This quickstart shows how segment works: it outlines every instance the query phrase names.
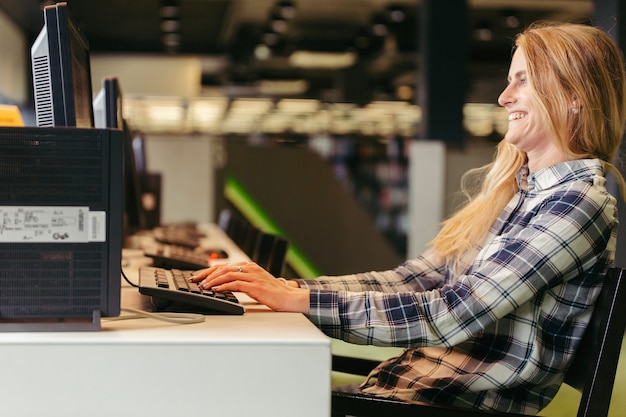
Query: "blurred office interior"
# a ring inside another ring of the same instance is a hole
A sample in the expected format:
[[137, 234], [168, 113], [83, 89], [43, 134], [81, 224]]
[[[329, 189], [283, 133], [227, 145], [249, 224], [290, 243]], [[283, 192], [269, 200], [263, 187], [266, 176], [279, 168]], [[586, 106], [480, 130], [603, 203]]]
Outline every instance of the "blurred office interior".
[[[618, 0], [67, 0], [72, 12], [90, 43], [92, 87], [95, 95], [105, 76], [117, 76], [122, 89], [124, 116], [132, 128], [145, 139], [147, 170], [161, 175], [160, 223], [216, 222], [220, 209], [245, 194], [289, 236], [290, 244], [300, 247], [319, 267], [313, 272], [334, 273], [395, 266], [395, 262], [420, 252], [437, 231], [437, 224], [457, 206], [460, 175], [468, 169], [488, 162], [507, 127], [506, 117], [496, 101], [505, 84], [513, 38], [525, 25], [538, 20], [591, 23], [607, 29], [626, 50], [626, 5]], [[0, 104], [18, 105], [27, 126], [35, 124], [29, 49], [43, 24], [42, 9], [50, 0], [0, 0]], [[574, 415], [580, 394], [572, 390], [561, 392], [544, 414], [559, 416]], [[624, 363], [618, 370], [610, 416], [624, 415]], [[617, 265], [625, 268], [626, 252], [623, 236], [618, 242]], [[333, 345], [333, 352], [353, 352], [355, 346]], [[371, 350], [366, 354], [386, 359], [391, 353]], [[316, 260], [317, 250], [329, 263]]]
[[[624, 6], [609, 0], [276, 0], [68, 0], [69, 7], [90, 43], [93, 92], [99, 91], [104, 76], [117, 76], [122, 87], [124, 115], [131, 127], [145, 135], [148, 169], [163, 174], [161, 220], [165, 222], [213, 222], [225, 203], [224, 182], [230, 171], [229, 147], [238, 143], [253, 148], [289, 148], [317, 155], [368, 218], [398, 259], [417, 254], [437, 231], [437, 225], [460, 201], [457, 191], [461, 174], [467, 169], [488, 162], [507, 125], [505, 112], [497, 104], [497, 97], [504, 86], [514, 35], [531, 22], [541, 20], [594, 23], [610, 29], [624, 47]], [[43, 23], [41, 8], [50, 1], [30, 0], [0, 0], [0, 102], [19, 105], [26, 123], [34, 124], [29, 48]], [[315, 182], [316, 172], [284, 172], [284, 177], [301, 176], [303, 184]], [[264, 170], [280, 169], [269, 164], [254, 174], [263, 181]], [[303, 223], [315, 218], [315, 211], [301, 213]], [[298, 195], [280, 196], [286, 203]]]

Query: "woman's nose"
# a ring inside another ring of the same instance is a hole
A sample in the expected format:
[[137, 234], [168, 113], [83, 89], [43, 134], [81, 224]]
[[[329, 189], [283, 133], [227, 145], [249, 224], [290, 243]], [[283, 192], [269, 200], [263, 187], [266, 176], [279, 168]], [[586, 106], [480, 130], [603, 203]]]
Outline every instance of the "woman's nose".
[[498, 99], [498, 104], [503, 107], [506, 107], [506, 105], [514, 101], [510, 86], [509, 84], [502, 92], [499, 96]]

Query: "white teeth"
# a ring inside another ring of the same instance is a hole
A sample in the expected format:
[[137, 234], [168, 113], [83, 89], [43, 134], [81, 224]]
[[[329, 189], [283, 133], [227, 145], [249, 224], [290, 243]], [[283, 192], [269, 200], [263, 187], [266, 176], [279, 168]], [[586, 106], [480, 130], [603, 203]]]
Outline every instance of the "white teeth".
[[509, 121], [513, 120], [517, 120], [522, 118], [526, 116], [526, 115], [527, 114], [523, 113], [515, 112], [517, 113], [513, 113], [509, 114], [508, 119]]

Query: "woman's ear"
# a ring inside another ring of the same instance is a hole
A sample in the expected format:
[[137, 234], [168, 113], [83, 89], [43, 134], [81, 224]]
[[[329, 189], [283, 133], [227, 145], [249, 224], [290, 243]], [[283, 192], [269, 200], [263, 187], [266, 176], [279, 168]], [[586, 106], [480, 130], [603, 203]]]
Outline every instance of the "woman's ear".
[[576, 97], [571, 100], [570, 105], [569, 111], [573, 114], [579, 114], [582, 106], [578, 99]]

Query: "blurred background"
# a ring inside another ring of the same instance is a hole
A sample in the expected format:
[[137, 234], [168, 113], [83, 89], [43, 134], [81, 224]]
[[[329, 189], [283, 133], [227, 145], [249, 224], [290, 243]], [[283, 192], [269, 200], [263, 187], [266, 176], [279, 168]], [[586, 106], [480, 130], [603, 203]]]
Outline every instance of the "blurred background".
[[[224, 181], [230, 174], [251, 168], [234, 159], [230, 146], [242, 143], [249, 147], [289, 147], [316, 154], [363, 212], [399, 259], [417, 253], [436, 232], [438, 222], [458, 206], [459, 176], [468, 169], [489, 161], [507, 126], [506, 116], [496, 101], [504, 86], [514, 35], [531, 22], [546, 20], [600, 24], [618, 33], [621, 8], [612, 0], [450, 0], [82, 0], [68, 0], [72, 15], [90, 43], [93, 94], [100, 90], [102, 77], [117, 76], [123, 92], [123, 112], [128, 123], [146, 139], [147, 168], [162, 175], [162, 197], [160, 217], [163, 222], [214, 221], [224, 204]], [[29, 48], [43, 25], [42, 7], [53, 2], [38, 0], [0, 0], [0, 103], [19, 105], [26, 124], [34, 124]], [[440, 148], [418, 150], [411, 158], [411, 146], [425, 139], [441, 144]], [[310, 184], [317, 174], [293, 172], [291, 176], [309, 176], [302, 184]], [[411, 205], [424, 206], [434, 206], [433, 212], [412, 211]], [[425, 169], [411, 175], [410, 160]], [[252, 174], [262, 181], [269, 166]], [[302, 218], [314, 218], [316, 209], [301, 213]], [[433, 225], [425, 230], [418, 230], [421, 223]]]

